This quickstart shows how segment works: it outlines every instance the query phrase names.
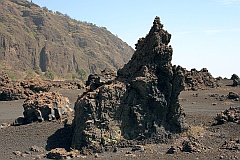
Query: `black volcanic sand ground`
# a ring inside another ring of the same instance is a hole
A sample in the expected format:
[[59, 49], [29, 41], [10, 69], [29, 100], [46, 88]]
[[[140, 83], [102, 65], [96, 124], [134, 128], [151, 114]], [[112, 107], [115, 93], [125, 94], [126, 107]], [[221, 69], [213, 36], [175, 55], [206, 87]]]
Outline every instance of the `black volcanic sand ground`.
[[[233, 139], [240, 138], [240, 124], [229, 123], [221, 125], [217, 125], [213, 126], [214, 118], [216, 114], [232, 106], [235, 107], [240, 106], [240, 102], [228, 100], [220, 101], [208, 95], [212, 94], [227, 95], [230, 91], [240, 93], [240, 87], [225, 86], [231, 84], [232, 80], [223, 80], [221, 82], [222, 88], [196, 91], [182, 91], [180, 97], [180, 102], [184, 109], [186, 114], [186, 120], [190, 126], [199, 126], [205, 129], [204, 131], [198, 139], [201, 143], [209, 149], [205, 150], [200, 153], [194, 153], [180, 152], [170, 155], [164, 153], [176, 142], [174, 141], [168, 144], [151, 144], [145, 146], [145, 151], [141, 152], [140, 151], [132, 152], [131, 148], [119, 149], [119, 151], [115, 153], [110, 152], [99, 154], [97, 159], [240, 159], [240, 151], [220, 149], [224, 142]], [[45, 148], [46, 152], [51, 149], [58, 147], [62, 147], [69, 149], [71, 138], [71, 130], [68, 128], [64, 128], [63, 122], [58, 121], [54, 122], [35, 123], [19, 126], [13, 126], [6, 128], [0, 130], [0, 135], [1, 139], [0, 144], [0, 159], [6, 160], [9, 159], [33, 159], [40, 155], [45, 153], [43, 152], [32, 152], [28, 149], [34, 145]], [[0, 102], [0, 124], [5, 123], [9, 123], [19, 116], [22, 116], [23, 108], [22, 109], [23, 100], [20, 101]], [[69, 98], [72, 104], [71, 107], [74, 107], [74, 103], [77, 99], [77, 95], [82, 93], [82, 90], [60, 90], [58, 91]], [[17, 156], [13, 154], [13, 151], [19, 151], [25, 154], [26, 157]], [[94, 159], [95, 155], [85, 156], [85, 159]], [[126, 152], [130, 152], [133, 154], [126, 154]], [[195, 97], [196, 93], [198, 93], [198, 97]]]

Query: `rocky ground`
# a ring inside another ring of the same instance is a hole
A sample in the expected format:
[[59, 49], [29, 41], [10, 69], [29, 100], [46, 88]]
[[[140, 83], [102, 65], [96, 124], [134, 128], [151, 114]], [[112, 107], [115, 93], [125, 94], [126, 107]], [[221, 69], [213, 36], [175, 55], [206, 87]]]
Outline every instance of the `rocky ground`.
[[[240, 131], [240, 125], [232, 122], [227, 122], [221, 125], [213, 125], [217, 122], [214, 119], [218, 113], [232, 107], [240, 106], [240, 101], [228, 99], [227, 96], [230, 92], [240, 93], [240, 87], [231, 87], [232, 81], [230, 80], [221, 80], [220, 83], [221, 87], [215, 89], [192, 91], [182, 91], [180, 97], [180, 102], [183, 107], [186, 114], [186, 121], [191, 127], [190, 131], [181, 134], [173, 137], [168, 144], [151, 144], [139, 146], [135, 146], [128, 148], [117, 148], [113, 151], [85, 156], [81, 155], [78, 159], [86, 158], [87, 159], [130, 159], [239, 159], [240, 145], [239, 139]], [[47, 159], [43, 157], [49, 150], [56, 148], [65, 148], [66, 150], [70, 150], [72, 131], [69, 127], [65, 127], [62, 121], [45, 122], [39, 123], [37, 122], [25, 125], [5, 127], [8, 123], [13, 122], [18, 116], [22, 116], [23, 109], [22, 105], [24, 100], [17, 100], [19, 101], [0, 102], [0, 124], [2, 124], [0, 131], [0, 135], [1, 139], [0, 144], [0, 159]], [[70, 98], [71, 106], [73, 108], [78, 95], [84, 91], [82, 90], [56, 89], [65, 96]], [[166, 154], [168, 150], [172, 154]]]

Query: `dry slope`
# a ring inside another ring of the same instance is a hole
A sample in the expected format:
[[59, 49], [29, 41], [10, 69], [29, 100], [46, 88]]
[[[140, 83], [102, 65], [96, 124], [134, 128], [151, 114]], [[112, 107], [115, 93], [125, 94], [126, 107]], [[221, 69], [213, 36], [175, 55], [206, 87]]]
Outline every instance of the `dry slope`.
[[58, 77], [69, 78], [75, 77], [79, 73], [86, 72], [86, 74], [98, 72], [107, 67], [117, 69], [128, 61], [133, 54], [134, 50], [124, 42], [110, 32], [104, 27], [99, 27], [91, 23], [81, 22], [71, 19], [68, 15], [64, 15], [59, 12], [53, 12], [46, 8], [42, 8], [37, 5], [26, 0], [0, 0], [0, 62], [1, 64], [0, 69], [8, 73], [13, 78], [18, 78], [24, 76], [31, 76], [36, 73], [41, 75], [47, 71]]

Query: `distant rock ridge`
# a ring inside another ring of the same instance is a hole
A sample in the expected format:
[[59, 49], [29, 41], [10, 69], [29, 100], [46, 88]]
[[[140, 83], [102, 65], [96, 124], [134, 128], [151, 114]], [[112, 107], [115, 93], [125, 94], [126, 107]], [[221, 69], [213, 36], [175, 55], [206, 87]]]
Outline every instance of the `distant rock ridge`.
[[114, 80], [110, 77], [99, 83], [102, 79], [98, 75], [89, 77], [89, 90], [80, 97], [78, 99], [75, 104], [75, 117], [73, 123], [74, 133], [72, 143], [72, 148], [78, 149], [85, 153], [94, 152], [101, 152], [110, 146], [123, 145], [124, 141], [130, 141], [152, 143], [166, 142], [173, 133], [179, 133], [188, 128], [184, 116], [183, 110], [180, 105], [178, 99], [179, 94], [184, 88], [184, 69], [179, 66], [172, 66], [171, 62], [173, 50], [169, 43], [171, 38], [171, 34], [164, 30], [159, 17], [156, 17], [148, 34], [145, 38], [139, 39], [135, 52], [131, 59], [122, 69], [118, 70], [117, 76]]

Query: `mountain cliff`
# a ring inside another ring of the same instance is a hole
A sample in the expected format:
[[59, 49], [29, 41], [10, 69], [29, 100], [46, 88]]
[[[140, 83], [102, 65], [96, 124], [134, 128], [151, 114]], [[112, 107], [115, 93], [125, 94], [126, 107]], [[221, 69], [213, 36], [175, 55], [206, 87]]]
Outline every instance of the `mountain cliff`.
[[11, 78], [15, 79], [27, 77], [31, 77], [37, 75], [48, 77], [52, 79], [60, 78], [69, 79], [79, 77], [83, 79], [87, 74], [94, 73], [98, 73], [105, 68], [111, 68], [115, 70], [119, 69], [124, 64], [128, 62], [134, 51], [131, 47], [110, 32], [104, 27], [99, 27], [91, 23], [82, 22], [72, 19], [67, 15], [59, 12], [53, 12], [45, 7], [42, 8], [35, 4], [24, 0], [0, 0], [0, 64], [1, 62], [0, 70], [8, 73]]

